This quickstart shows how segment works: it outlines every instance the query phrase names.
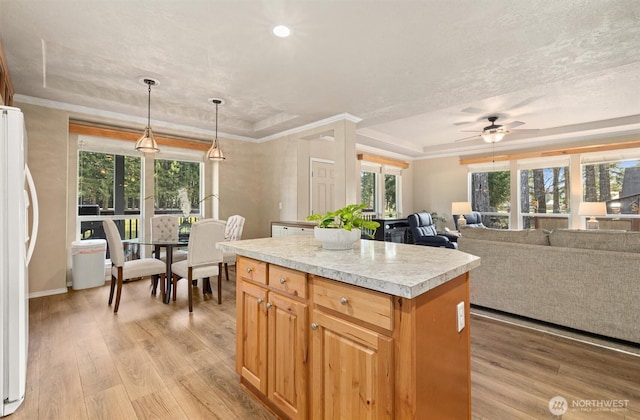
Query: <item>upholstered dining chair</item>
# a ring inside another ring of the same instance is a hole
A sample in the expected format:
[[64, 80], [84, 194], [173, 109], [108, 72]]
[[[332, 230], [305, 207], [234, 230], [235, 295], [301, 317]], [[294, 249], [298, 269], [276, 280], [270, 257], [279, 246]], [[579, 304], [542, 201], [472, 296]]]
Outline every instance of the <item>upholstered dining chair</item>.
[[[179, 237], [179, 217], [172, 215], [156, 215], [151, 217], [150, 221], [151, 227], [151, 241], [178, 241]], [[181, 261], [187, 259], [187, 251], [180, 249], [174, 249], [172, 259], [173, 262]], [[161, 251], [161, 255], [155, 257], [165, 261], [166, 257], [164, 254], [165, 251]]]
[[114, 313], [118, 312], [122, 288], [124, 280], [141, 277], [151, 276], [153, 280], [154, 292], [160, 276], [162, 295], [164, 295], [164, 283], [166, 266], [161, 260], [153, 258], [145, 258], [125, 261], [124, 252], [124, 248], [121, 239], [120, 233], [114, 221], [110, 219], [103, 220], [103, 226], [106, 236], [112, 265], [111, 268], [111, 281], [109, 299], [108, 303], [111, 305], [113, 301], [114, 291], [117, 285]]
[[[225, 230], [225, 241], [231, 241], [240, 240], [242, 236], [243, 228], [245, 221], [245, 217], [238, 215], [233, 215], [228, 218], [226, 223]], [[223, 252], [223, 260], [226, 279], [228, 282], [229, 278], [228, 269], [228, 264], [234, 265], [236, 260], [236, 254], [229, 252]]]
[[220, 272], [222, 267], [223, 255], [222, 251], [216, 248], [216, 243], [224, 241], [225, 222], [213, 219], [203, 219], [192, 224], [189, 240], [187, 260], [176, 262], [172, 264], [173, 281], [173, 300], [176, 300], [177, 281], [181, 278], [187, 279], [189, 312], [193, 312], [193, 286], [194, 280], [203, 279], [203, 294], [208, 292], [209, 278], [217, 275], [217, 282], [218, 304], [221, 304], [221, 289]]

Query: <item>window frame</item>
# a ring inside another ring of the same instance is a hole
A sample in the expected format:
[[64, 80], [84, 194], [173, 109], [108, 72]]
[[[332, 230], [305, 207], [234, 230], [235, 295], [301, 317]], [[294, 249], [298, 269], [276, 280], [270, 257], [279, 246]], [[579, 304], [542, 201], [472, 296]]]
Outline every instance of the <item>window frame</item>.
[[[75, 203], [74, 212], [76, 219], [76, 223], [75, 236], [77, 240], [82, 239], [82, 223], [86, 222], [94, 224], [106, 219], [110, 219], [120, 223], [128, 224], [131, 226], [135, 224], [136, 238], [142, 234], [142, 230], [138, 228], [144, 212], [145, 203], [144, 196], [144, 186], [145, 158], [140, 153], [130, 148], [131, 142], [127, 141], [95, 137], [91, 136], [79, 135], [77, 143], [78, 145], [76, 153], [76, 170]], [[79, 190], [81, 169], [80, 164], [80, 152], [99, 153], [109, 155], [118, 155], [131, 158], [140, 158], [140, 187], [139, 196], [140, 202], [139, 213], [135, 214], [91, 215], [80, 215], [78, 209], [80, 198]], [[129, 235], [125, 235], [124, 240], [135, 239]], [[131, 233], [131, 227], [128, 231]]]

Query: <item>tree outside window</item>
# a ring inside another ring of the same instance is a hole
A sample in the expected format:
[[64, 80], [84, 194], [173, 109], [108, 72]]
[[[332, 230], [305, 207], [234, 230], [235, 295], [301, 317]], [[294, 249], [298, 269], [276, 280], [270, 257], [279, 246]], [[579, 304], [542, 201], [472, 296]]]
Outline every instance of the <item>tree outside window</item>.
[[399, 176], [394, 174], [385, 174], [385, 215], [392, 217], [395, 217], [397, 214], [398, 190], [398, 186]]
[[[542, 228], [550, 230], [568, 227], [569, 202], [570, 194], [569, 188], [570, 184], [569, 166], [559, 166], [520, 170], [520, 211], [523, 215], [523, 228]], [[564, 214], [568, 217], [562, 217], [540, 216], [550, 214]]]
[[376, 184], [376, 172], [366, 171], [368, 170], [361, 170], [361, 203], [365, 204], [368, 206], [362, 211], [375, 213], [377, 211], [376, 204], [376, 195], [377, 191]]
[[[140, 214], [141, 200], [141, 161], [139, 157], [81, 150], [78, 154], [78, 216], [119, 215], [132, 215], [124, 219], [120, 218], [116, 221], [123, 239], [138, 238], [138, 218]], [[102, 226], [102, 220], [89, 219], [80, 221], [80, 239], [104, 239], [105, 235]]]
[[[201, 199], [200, 188], [200, 163], [185, 161], [155, 159], [155, 213], [159, 214], [174, 213], [184, 215], [185, 206], [189, 214], [199, 215], [200, 211], [200, 203]], [[185, 194], [189, 204], [185, 205], [184, 201]]]
[[[79, 151], [78, 200], [78, 205], [97, 205], [101, 213], [115, 212], [116, 207], [124, 209], [128, 214], [135, 213], [140, 214], [140, 194], [141, 186], [140, 182], [141, 166], [141, 160], [137, 157], [108, 154], [96, 152]], [[120, 195], [123, 203], [118, 203]]]
[[509, 215], [511, 198], [510, 195], [510, 171], [492, 171], [490, 172], [475, 172], [471, 174], [472, 186], [472, 210], [483, 213], [483, 224], [488, 227], [501, 229], [505, 229], [509, 227]]
[[[607, 206], [607, 214], [612, 215], [640, 215], [640, 160], [627, 160], [583, 165], [583, 200], [589, 202], [605, 202]], [[640, 230], [640, 219], [625, 219], [621, 218], [617, 222], [613, 220], [605, 221], [605, 227], [629, 230]]]

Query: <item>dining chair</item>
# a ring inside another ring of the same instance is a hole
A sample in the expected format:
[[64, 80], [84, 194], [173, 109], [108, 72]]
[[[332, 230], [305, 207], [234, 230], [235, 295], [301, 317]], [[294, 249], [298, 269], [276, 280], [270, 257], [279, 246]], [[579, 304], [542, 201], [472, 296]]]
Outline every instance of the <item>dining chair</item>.
[[111, 262], [111, 281], [109, 299], [108, 303], [111, 305], [113, 301], [114, 292], [117, 282], [117, 289], [114, 309], [114, 313], [118, 312], [123, 282], [128, 279], [151, 276], [155, 295], [155, 285], [157, 285], [159, 275], [161, 278], [161, 287], [163, 297], [165, 292], [164, 282], [166, 266], [161, 260], [154, 258], [145, 258], [125, 261], [124, 252], [124, 248], [121, 239], [120, 233], [114, 221], [109, 218], [103, 221], [103, 228], [105, 232], [109, 250]]
[[[150, 218], [151, 230], [151, 241], [173, 241], [177, 242], [179, 238], [179, 217], [172, 215], [155, 215]], [[187, 251], [180, 249], [174, 249], [172, 257], [173, 262], [181, 261], [187, 259]], [[165, 261], [166, 257], [163, 250], [160, 255], [155, 257]]]
[[[242, 235], [245, 218], [239, 215], [233, 215], [228, 218], [225, 227], [225, 241], [231, 241], [240, 240]], [[236, 258], [236, 254], [231, 252], [223, 252], [223, 260], [226, 279], [228, 282], [229, 278], [228, 269], [228, 264], [235, 264]]]
[[189, 238], [187, 260], [176, 262], [172, 264], [173, 281], [173, 300], [176, 300], [177, 281], [181, 278], [187, 279], [189, 312], [193, 312], [193, 282], [198, 279], [203, 279], [203, 294], [208, 292], [209, 278], [217, 275], [217, 282], [218, 304], [221, 304], [221, 288], [220, 275], [223, 259], [223, 255], [222, 251], [216, 248], [216, 243], [224, 241], [225, 222], [214, 219], [203, 219], [192, 224]]

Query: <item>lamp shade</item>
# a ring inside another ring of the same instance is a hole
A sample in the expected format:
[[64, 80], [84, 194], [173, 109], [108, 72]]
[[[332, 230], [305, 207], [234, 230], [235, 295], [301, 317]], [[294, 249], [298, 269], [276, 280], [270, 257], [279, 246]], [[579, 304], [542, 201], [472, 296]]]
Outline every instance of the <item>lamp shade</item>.
[[579, 206], [579, 216], [603, 216], [607, 215], [606, 202], [581, 202]]
[[217, 139], [215, 139], [213, 144], [208, 151], [206, 155], [206, 158], [210, 160], [224, 160], [225, 158], [222, 151], [220, 147]]
[[153, 134], [151, 127], [146, 127], [142, 136], [137, 140], [135, 148], [140, 151], [147, 153], [155, 153], [159, 151], [158, 146]]
[[451, 211], [453, 215], [460, 215], [473, 213], [472, 212], [471, 202], [452, 202], [452, 209]]
[[148, 86], [148, 114], [147, 125], [142, 136], [137, 140], [135, 147], [136, 150], [141, 151], [145, 153], [155, 153], [159, 151], [158, 146], [153, 134], [150, 123], [151, 92], [151, 87], [159, 84], [159, 82], [155, 79], [147, 77], [144, 77], [139, 79], [140, 82]]
[[221, 161], [225, 159], [225, 157], [219, 144], [218, 135], [218, 106], [224, 104], [224, 100], [219, 98], [210, 98], [209, 101], [215, 105], [215, 137], [210, 148], [206, 154], [206, 159], [216, 161]]

